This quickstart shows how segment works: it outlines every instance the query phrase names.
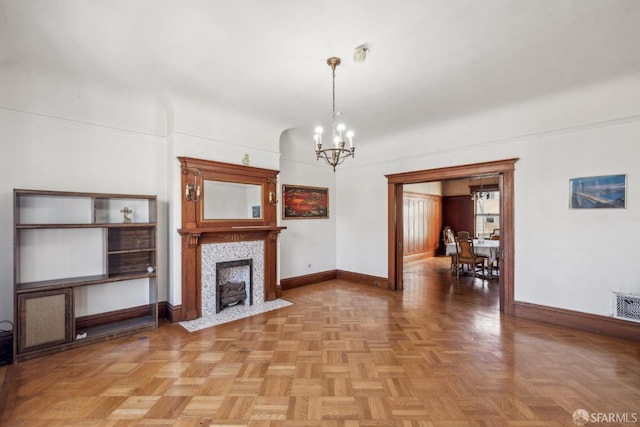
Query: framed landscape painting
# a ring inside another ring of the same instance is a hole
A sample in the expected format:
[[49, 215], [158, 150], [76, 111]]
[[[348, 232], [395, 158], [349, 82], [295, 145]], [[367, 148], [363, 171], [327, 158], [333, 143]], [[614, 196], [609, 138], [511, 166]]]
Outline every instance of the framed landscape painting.
[[626, 174], [619, 175], [611, 175], [570, 179], [570, 208], [575, 209], [619, 208], [626, 208]]
[[286, 185], [282, 185], [283, 211], [283, 219], [328, 218], [329, 201], [328, 194], [328, 188], [317, 187]]

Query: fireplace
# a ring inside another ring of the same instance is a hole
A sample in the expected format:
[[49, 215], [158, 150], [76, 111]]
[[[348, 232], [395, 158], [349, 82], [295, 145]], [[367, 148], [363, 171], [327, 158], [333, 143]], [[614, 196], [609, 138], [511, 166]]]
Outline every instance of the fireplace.
[[225, 308], [240, 304], [244, 305], [247, 301], [249, 305], [253, 305], [253, 259], [240, 260], [220, 262], [216, 263], [216, 314]]
[[220, 303], [221, 293], [219, 286], [225, 282], [244, 282], [247, 295], [243, 300], [244, 304], [260, 304], [266, 300], [265, 295], [265, 242], [261, 240], [249, 240], [247, 241], [215, 242], [202, 243], [200, 250], [201, 279], [200, 290], [202, 315], [209, 316], [219, 313], [222, 308]]
[[[221, 307], [216, 311], [218, 291], [216, 281], [216, 263], [252, 259], [252, 275], [245, 279], [227, 279], [231, 282], [245, 282], [246, 296], [243, 300], [241, 291], [229, 304], [259, 304], [279, 298], [281, 293], [277, 275], [277, 242], [279, 233], [286, 228], [277, 225], [277, 171], [273, 170], [186, 157], [178, 157], [181, 164], [181, 186], [184, 190], [181, 206], [181, 227], [178, 232], [181, 236], [181, 305], [173, 308], [169, 316], [173, 320], [185, 321], [218, 314]], [[258, 189], [259, 198], [252, 197], [249, 204], [233, 205], [233, 210], [222, 212], [209, 209], [218, 202], [245, 200], [236, 193], [231, 195], [211, 183], [240, 184], [243, 189]]]

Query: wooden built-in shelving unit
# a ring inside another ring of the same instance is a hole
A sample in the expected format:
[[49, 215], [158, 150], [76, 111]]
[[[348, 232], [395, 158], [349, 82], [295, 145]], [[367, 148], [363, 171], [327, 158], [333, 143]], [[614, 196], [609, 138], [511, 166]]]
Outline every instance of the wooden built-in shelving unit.
[[[75, 347], [130, 334], [157, 327], [157, 236], [156, 229], [157, 199], [155, 195], [138, 195], [26, 190], [14, 190], [14, 262], [15, 316], [14, 362]], [[125, 222], [123, 211], [125, 206], [132, 210], [131, 222]]]

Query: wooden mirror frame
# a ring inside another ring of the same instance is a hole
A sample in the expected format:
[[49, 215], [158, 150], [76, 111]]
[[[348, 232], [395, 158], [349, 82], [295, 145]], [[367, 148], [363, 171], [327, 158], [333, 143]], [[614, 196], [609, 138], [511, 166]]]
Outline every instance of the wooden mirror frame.
[[[275, 226], [277, 219], [277, 175], [280, 171], [185, 157], [177, 157], [181, 164], [182, 219], [182, 228], [240, 227], [245, 226]], [[262, 185], [261, 218], [227, 219], [210, 219], [204, 218], [204, 180], [223, 181], [233, 183]], [[187, 192], [187, 185], [193, 186], [191, 201]]]

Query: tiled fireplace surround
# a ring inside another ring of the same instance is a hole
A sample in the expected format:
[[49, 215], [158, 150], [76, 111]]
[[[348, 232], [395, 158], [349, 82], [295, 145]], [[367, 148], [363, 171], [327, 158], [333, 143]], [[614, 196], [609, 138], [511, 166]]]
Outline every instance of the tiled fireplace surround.
[[[247, 241], [245, 242], [238, 242], [203, 244], [201, 248], [201, 289], [202, 311], [202, 316], [211, 316], [216, 314], [217, 286], [217, 276], [216, 272], [217, 264], [222, 262], [244, 260], [253, 260], [253, 304], [259, 304], [264, 302], [264, 241]], [[248, 296], [244, 304], [249, 304]], [[248, 280], [242, 277], [247, 284]]]
[[283, 227], [235, 227], [179, 229], [183, 243], [183, 301], [180, 321], [191, 320], [204, 316], [215, 316], [215, 302], [216, 263], [244, 259], [253, 259], [253, 305], [266, 301], [271, 301], [280, 297], [281, 289], [277, 281], [277, 238]]

